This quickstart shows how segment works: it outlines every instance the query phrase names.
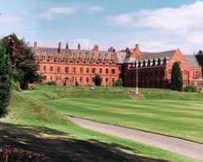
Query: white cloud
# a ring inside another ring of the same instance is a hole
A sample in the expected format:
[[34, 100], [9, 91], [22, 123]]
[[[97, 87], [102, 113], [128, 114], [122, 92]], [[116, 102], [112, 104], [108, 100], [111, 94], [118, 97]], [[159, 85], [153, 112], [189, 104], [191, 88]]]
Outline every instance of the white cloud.
[[53, 19], [54, 17], [59, 15], [68, 16], [73, 15], [75, 12], [75, 8], [71, 7], [53, 7], [49, 9], [45, 12], [40, 14], [39, 16], [42, 18], [49, 20]]
[[6, 15], [1, 15], [0, 20], [0, 24], [3, 25], [14, 25], [18, 23], [19, 24], [25, 19], [21, 16]]
[[198, 26], [202, 26], [203, 28], [203, 3], [202, 1], [198, 1], [190, 5], [185, 5], [178, 8], [166, 8], [151, 10], [141, 10], [137, 12], [133, 13], [127, 13], [111, 16], [107, 16], [107, 20], [113, 23], [115, 23], [119, 25], [127, 25], [135, 27], [146, 27], [156, 29], [164, 30], [168, 30], [172, 31], [179, 30], [187, 31], [187, 30]]
[[[111, 15], [107, 16], [107, 20], [110, 24], [119, 26], [124, 27], [130, 27], [136, 29], [141, 29], [145, 31], [144, 38], [140, 40], [142, 40], [145, 48], [148, 49], [155, 49], [160, 50], [174, 48], [181, 48], [185, 52], [190, 51], [194, 51], [194, 48], [199, 49], [203, 46], [203, 1], [196, 1], [195, 3], [181, 6], [176, 8], [167, 8], [155, 9], [141, 10], [136, 12], [119, 14], [117, 15]], [[150, 37], [149, 32], [154, 32], [158, 36]], [[138, 36], [134, 39], [141, 39]]]

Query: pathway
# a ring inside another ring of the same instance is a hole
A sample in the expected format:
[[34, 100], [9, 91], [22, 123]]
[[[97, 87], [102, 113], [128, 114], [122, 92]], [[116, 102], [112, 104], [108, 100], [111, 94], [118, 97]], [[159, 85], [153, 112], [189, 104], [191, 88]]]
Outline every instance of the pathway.
[[107, 124], [102, 123], [82, 118], [74, 117], [73, 118], [72, 116], [68, 118], [74, 123], [82, 127], [92, 130], [115, 136], [139, 142], [157, 147], [177, 153], [194, 159], [203, 161], [203, 144], [193, 142], [173, 137], [166, 136], [153, 133], [146, 132], [134, 129], [118, 126]]

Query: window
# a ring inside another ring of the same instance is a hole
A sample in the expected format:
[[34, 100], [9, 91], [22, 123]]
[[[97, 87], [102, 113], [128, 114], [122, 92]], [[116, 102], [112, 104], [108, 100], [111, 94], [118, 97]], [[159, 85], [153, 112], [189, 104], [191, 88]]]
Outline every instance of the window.
[[106, 78], [106, 82], [108, 82], [108, 78]]
[[73, 67], [73, 73], [76, 73], [76, 67]]
[[44, 80], [46, 81], [47, 80], [47, 76], [44, 76]]
[[80, 73], [83, 73], [83, 69], [84, 68], [80, 67]]
[[69, 71], [69, 67], [65, 67], [65, 73], [68, 73]]
[[106, 69], [106, 74], [110, 73], [109, 72], [109, 69]]
[[92, 68], [92, 73], [95, 73], [96, 72], [96, 68]]
[[50, 71], [53, 71], [53, 66], [50, 66]]
[[46, 66], [43, 66], [43, 71], [46, 71]]
[[112, 83], [116, 82], [115, 81], [115, 78], [112, 78]]
[[89, 78], [87, 76], [86, 81], [88, 84], [89, 82]]
[[99, 71], [101, 75], [102, 72], [102, 68], [101, 67]]
[[89, 68], [86, 68], [86, 73], [89, 73]]
[[51, 75], [50, 78], [51, 81], [53, 79]]
[[200, 78], [201, 74], [200, 76], [200, 71], [194, 71], [194, 79], [196, 79]]
[[60, 67], [58, 65], [57, 70], [57, 72], [60, 73]]
[[115, 69], [112, 69], [112, 74], [115, 74]]
[[82, 83], [83, 78], [81, 76], [80, 79], [80, 83]]

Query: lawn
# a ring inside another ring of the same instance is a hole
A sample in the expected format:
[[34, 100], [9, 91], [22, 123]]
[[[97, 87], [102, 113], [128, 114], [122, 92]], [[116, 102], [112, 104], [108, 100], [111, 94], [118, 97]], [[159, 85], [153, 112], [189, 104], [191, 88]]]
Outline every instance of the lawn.
[[[149, 112], [143, 110], [147, 104], [150, 111], [150, 106], [155, 104], [147, 102], [148, 100], [155, 101], [158, 99], [147, 99], [148, 95], [146, 93], [146, 100], [138, 101], [130, 100], [127, 95], [127, 89], [121, 88], [99, 88], [93, 91], [88, 88], [79, 87], [75, 88], [71, 87], [67, 88], [51, 86], [42, 86], [33, 91], [29, 91], [15, 92], [12, 97], [9, 114], [6, 119], [0, 119], [0, 148], [6, 144], [11, 144], [15, 147], [22, 149], [43, 153], [53, 161], [106, 161], [116, 162], [117, 161], [160, 161], [189, 162], [194, 160], [167, 151], [127, 140], [113, 137], [87, 130], [81, 128], [73, 124], [67, 120], [66, 114], [70, 114], [122, 125], [128, 122], [127, 126], [131, 126], [144, 129], [152, 129], [155, 123], [144, 124], [146, 119], [138, 122], [144, 116], [154, 116], [149, 113], [161, 112], [154, 106], [157, 109]], [[136, 109], [136, 104], [141, 106], [135, 111], [140, 112], [136, 120], [133, 119], [135, 114], [137, 114], [132, 112]], [[194, 104], [202, 104], [200, 95], [196, 99], [200, 101], [194, 101]], [[195, 134], [198, 138], [198, 128], [200, 128], [200, 122]], [[126, 115], [133, 115], [128, 120], [127, 119]], [[201, 108], [199, 108], [199, 114], [201, 117]], [[162, 100], [165, 102], [172, 102], [174, 101]], [[187, 93], [186, 95], [185, 101], [187, 101]]]
[[127, 95], [127, 91], [130, 89], [120, 88], [98, 88], [92, 92], [89, 88], [78, 87], [80, 88], [68, 88], [58, 87], [57, 89], [53, 87], [45, 87], [32, 92], [24, 92], [27, 96], [27, 94], [35, 98], [40, 100], [51, 109], [61, 113], [82, 117], [108, 123], [140, 129], [144, 130], [178, 137], [196, 141], [203, 142], [202, 131], [203, 133], [203, 94], [193, 93], [175, 92], [167, 90], [147, 89], [141, 89], [141, 93], [145, 96], [145, 100], [131, 100]]

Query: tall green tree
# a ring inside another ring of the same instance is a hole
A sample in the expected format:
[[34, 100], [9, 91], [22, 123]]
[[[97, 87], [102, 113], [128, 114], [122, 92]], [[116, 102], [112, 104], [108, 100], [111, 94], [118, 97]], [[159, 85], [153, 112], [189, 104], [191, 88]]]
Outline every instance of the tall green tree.
[[181, 70], [180, 65], [180, 63], [179, 62], [175, 62], [173, 65], [171, 75], [171, 80], [170, 87], [173, 91], [174, 90], [182, 91], [183, 87], [183, 79]]
[[39, 81], [40, 81], [41, 77], [39, 76], [37, 72], [38, 70], [38, 65], [35, 58], [34, 53], [34, 52], [30, 46], [22, 39], [18, 39], [16, 35], [14, 34], [12, 34], [3, 38], [5, 44], [6, 44], [7, 53], [9, 56], [11, 61], [13, 80], [19, 82], [22, 89], [27, 89], [28, 85], [28, 83], [33, 83]]
[[11, 86], [11, 72], [10, 61], [8, 55], [6, 53], [6, 49], [2, 40], [0, 40], [0, 117], [2, 117], [7, 113], [7, 109], [6, 109], [9, 104], [10, 100], [11, 90], [10, 92]]

